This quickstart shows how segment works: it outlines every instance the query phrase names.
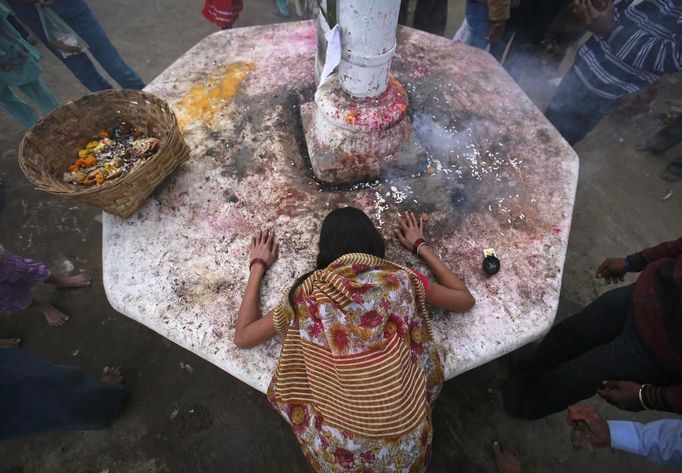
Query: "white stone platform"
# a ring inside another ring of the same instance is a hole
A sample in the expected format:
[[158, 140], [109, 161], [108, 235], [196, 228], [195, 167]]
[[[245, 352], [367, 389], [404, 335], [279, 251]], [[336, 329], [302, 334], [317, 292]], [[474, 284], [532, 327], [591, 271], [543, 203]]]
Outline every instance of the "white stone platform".
[[[281, 240], [280, 258], [266, 276], [262, 297], [264, 312], [273, 307], [299, 275], [313, 267], [320, 223], [328, 211], [345, 203], [365, 210], [380, 227], [388, 243], [387, 258], [425, 271], [424, 267], [391, 237], [397, 214], [405, 210], [430, 213], [426, 237], [452, 268], [465, 280], [478, 301], [475, 309], [463, 315], [431, 310], [435, 336], [442, 350], [447, 379], [474, 368], [542, 336], [554, 323], [578, 175], [578, 157], [501, 67], [487, 53], [406, 27], [398, 29], [398, 47], [392, 70], [410, 94], [412, 126], [428, 154], [429, 164], [420, 175], [389, 175], [381, 182], [340, 189], [323, 188], [313, 179], [305, 153], [298, 105], [312, 100], [315, 36], [312, 21], [223, 31], [205, 38], [150, 84], [146, 89], [170, 102], [183, 125], [193, 158], [172, 176], [127, 221], [105, 213], [103, 227], [104, 286], [112, 307], [214, 364], [260, 391], [266, 391], [281, 346], [276, 339], [253, 350], [239, 350], [232, 342], [234, 322], [248, 273], [248, 246], [251, 234], [271, 224]], [[485, 247], [495, 247], [503, 268], [490, 279], [480, 270]]]

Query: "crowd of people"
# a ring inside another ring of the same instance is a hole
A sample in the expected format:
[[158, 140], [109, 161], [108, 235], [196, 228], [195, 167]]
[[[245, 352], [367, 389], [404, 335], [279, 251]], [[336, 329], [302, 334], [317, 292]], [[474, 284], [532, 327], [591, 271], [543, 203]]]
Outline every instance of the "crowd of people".
[[[427, 215], [403, 214], [393, 236], [406, 250], [414, 252], [429, 270], [430, 276], [385, 259], [385, 241], [368, 216], [358, 209], [344, 206], [329, 213], [321, 225], [315, 269], [299, 277], [274, 309], [260, 313], [260, 291], [265, 273], [277, 261], [278, 245], [273, 229], [259, 232], [251, 242], [248, 279], [236, 322], [234, 343], [245, 350], [279, 336], [283, 348], [267, 394], [271, 405], [289, 424], [309, 464], [316, 472], [364, 467], [364, 471], [423, 471], [429, 466], [433, 433], [431, 414], [444, 380], [443, 368], [431, 331], [428, 306], [467, 313], [476, 303], [465, 283], [441, 260], [426, 239]], [[682, 237], [623, 257], [605, 259], [595, 276], [618, 285], [628, 272], [641, 273], [634, 284], [608, 291], [578, 313], [554, 326], [547, 336], [515, 361], [513, 373], [500, 390], [504, 408], [513, 417], [536, 420], [567, 409], [569, 424], [595, 448], [612, 447], [646, 457], [657, 462], [682, 467], [682, 420], [671, 418], [645, 424], [620, 420], [606, 421], [595, 409], [575, 404], [596, 395], [624, 411], [648, 410], [682, 415]], [[527, 47], [542, 47], [553, 19], [568, 12], [590, 37], [578, 48], [574, 64], [560, 82], [545, 115], [571, 145], [578, 143], [623, 99], [655, 85], [662, 77], [682, 69], [682, 0], [467, 0], [465, 21], [457, 35], [472, 46], [490, 51], [498, 60], [508, 56], [512, 45], [526, 54]], [[13, 92], [16, 87], [45, 114], [60, 104], [41, 77], [36, 38], [92, 92], [116, 86], [139, 90], [146, 84], [122, 59], [84, 0], [0, 0], [0, 105], [27, 128], [39, 119], [37, 111]], [[107, 428], [121, 412], [127, 395], [120, 368], [106, 366], [99, 380], [75, 367], [53, 364], [22, 349], [18, 338], [1, 338], [0, 343], [0, 440], [48, 431]], [[44, 264], [17, 255], [0, 246], [0, 312], [33, 309], [40, 312], [51, 326], [64, 325], [69, 317], [48, 303], [32, 298], [31, 287], [42, 282], [62, 288], [86, 288], [92, 281], [88, 272], [69, 277], [54, 276]], [[447, 17], [447, 0], [418, 0], [413, 15], [408, 15], [408, 1], [401, 2], [400, 22], [443, 36]], [[233, 28], [244, 6], [243, 0], [206, 0], [201, 14], [222, 29]], [[679, 116], [642, 146], [660, 154], [682, 140], [682, 123]], [[521, 472], [521, 461], [499, 441], [491, 445], [500, 473]], [[666, 179], [682, 179], [682, 160], [668, 164]], [[281, 16], [290, 16], [288, 1], [274, 3]], [[93, 57], [117, 84], [112, 84], [96, 70]], [[45, 25], [52, 24], [67, 36], [58, 36]]]

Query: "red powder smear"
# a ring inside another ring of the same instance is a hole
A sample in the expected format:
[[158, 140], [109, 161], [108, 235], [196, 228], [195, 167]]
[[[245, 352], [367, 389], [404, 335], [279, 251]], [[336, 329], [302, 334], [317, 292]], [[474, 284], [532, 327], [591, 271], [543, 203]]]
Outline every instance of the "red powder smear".
[[279, 31], [267, 33], [260, 36], [261, 40], [272, 41], [289, 47], [293, 45], [308, 46], [314, 48], [316, 45], [316, 33], [312, 23], [293, 29], [293, 31], [286, 29], [286, 35], [281, 34]]
[[353, 125], [368, 131], [377, 131], [389, 128], [401, 121], [405, 116], [409, 106], [409, 102], [407, 93], [403, 86], [394, 77], [389, 77], [388, 85], [386, 91], [378, 97], [359, 99], [353, 102], [347, 109], [338, 111], [338, 118], [349, 125]]
[[423, 66], [417, 66], [411, 75], [414, 78], [418, 79], [422, 78], [427, 74], [428, 74], [429, 70], [427, 67]]
[[306, 28], [295, 32], [295, 34], [290, 37], [292, 41], [299, 43], [308, 44], [314, 46], [316, 45], [316, 34], [314, 28]]

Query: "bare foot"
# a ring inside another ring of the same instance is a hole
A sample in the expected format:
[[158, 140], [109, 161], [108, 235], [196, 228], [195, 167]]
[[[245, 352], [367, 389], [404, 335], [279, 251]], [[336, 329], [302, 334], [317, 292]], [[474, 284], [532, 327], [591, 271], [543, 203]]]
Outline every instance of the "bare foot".
[[20, 338], [3, 338], [1, 339], [0, 340], [0, 349], [5, 348], [18, 348], [22, 341]]
[[43, 303], [43, 308], [41, 309], [45, 318], [47, 322], [50, 326], [62, 326], [68, 322], [69, 316], [60, 311], [56, 308], [49, 304]]
[[29, 306], [29, 308], [42, 312], [46, 320], [50, 326], [62, 326], [69, 320], [69, 316], [63, 313], [56, 308], [50, 304], [40, 301], [34, 298]]
[[101, 381], [108, 384], [121, 384], [123, 380], [122, 372], [121, 368], [117, 367], [104, 367], [102, 374]]
[[45, 282], [61, 288], [76, 288], [85, 287], [91, 285], [92, 281], [92, 274], [88, 271], [83, 271], [73, 276], [66, 277], [62, 277], [50, 276]]
[[521, 473], [521, 466], [519, 461], [514, 452], [506, 448], [498, 441], [493, 441], [491, 447], [492, 451], [495, 458], [495, 462], [499, 473]]

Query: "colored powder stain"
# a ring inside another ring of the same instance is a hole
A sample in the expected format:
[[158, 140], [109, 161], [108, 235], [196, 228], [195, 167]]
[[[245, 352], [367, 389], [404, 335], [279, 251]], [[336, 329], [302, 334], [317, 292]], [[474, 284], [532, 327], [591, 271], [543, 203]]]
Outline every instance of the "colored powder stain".
[[357, 109], [358, 108], [353, 107], [346, 112], [344, 116], [344, 121], [347, 123], [352, 124], [356, 124], [360, 121], [358, 119], [359, 113]]
[[425, 76], [426, 76], [429, 71], [427, 67], [423, 66], [417, 66], [412, 73], [412, 77], [419, 79], [424, 77]]
[[374, 131], [385, 130], [399, 123], [405, 116], [409, 107], [409, 100], [407, 92], [400, 82], [392, 76], [389, 76], [387, 90], [377, 98], [369, 98], [357, 99], [345, 110], [340, 110], [337, 114], [346, 124], [359, 126], [367, 130]]
[[193, 86], [175, 105], [175, 109], [181, 129], [193, 122], [200, 121], [207, 127], [212, 128], [216, 120], [216, 113], [226, 105], [238, 92], [241, 84], [248, 74], [255, 68], [255, 64], [246, 62], [236, 62], [226, 65], [218, 74], [211, 74], [205, 82]]

